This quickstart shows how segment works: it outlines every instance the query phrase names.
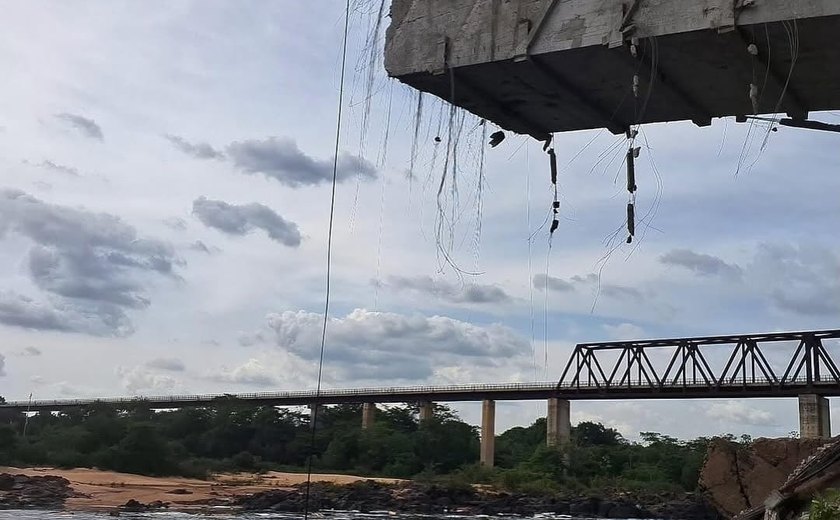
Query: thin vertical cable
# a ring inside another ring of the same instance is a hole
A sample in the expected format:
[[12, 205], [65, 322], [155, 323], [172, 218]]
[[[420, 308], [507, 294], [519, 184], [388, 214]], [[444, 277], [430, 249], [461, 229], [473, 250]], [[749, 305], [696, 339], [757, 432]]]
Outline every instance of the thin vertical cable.
[[342, 57], [336, 127], [332, 182], [331, 187], [330, 210], [327, 240], [326, 276], [324, 313], [320, 349], [317, 381], [314, 407], [312, 411], [311, 433], [307, 467], [307, 477], [305, 499], [304, 519], [308, 520], [311, 490], [313, 458], [315, 446], [315, 438], [322, 381], [327, 328], [329, 318], [332, 247], [332, 240], [334, 224], [338, 161], [341, 135], [348, 44], [350, 9], [350, 0], [346, 0], [342, 52]]

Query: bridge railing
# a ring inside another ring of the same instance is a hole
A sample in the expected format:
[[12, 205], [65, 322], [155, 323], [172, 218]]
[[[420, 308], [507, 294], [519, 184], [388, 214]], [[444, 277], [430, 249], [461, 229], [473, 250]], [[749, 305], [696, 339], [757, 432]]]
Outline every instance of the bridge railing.
[[[69, 406], [95, 403], [112, 404], [124, 404], [138, 402], [160, 403], [206, 401], [229, 399], [252, 400], [327, 398], [336, 397], [398, 395], [415, 395], [419, 397], [434, 394], [450, 394], [484, 392], [523, 391], [550, 391], [556, 387], [556, 382], [533, 382], [531, 383], [514, 383], [467, 385], [392, 387], [342, 389], [325, 389], [318, 393], [314, 390], [225, 394], [209, 394], [117, 397], [90, 399], [65, 399], [32, 401], [31, 405], [54, 405]], [[30, 403], [26, 401], [8, 401], [3, 407], [23, 407]]]
[[[620, 385], [588, 384], [566, 382], [559, 385], [554, 382], [542, 382], [466, 385], [398, 387], [342, 389], [326, 389], [317, 394], [313, 390], [301, 391], [266, 392], [231, 394], [209, 394], [119, 397], [88, 399], [65, 399], [26, 401], [11, 401], [1, 405], [0, 409], [5, 408], [25, 409], [30, 406], [36, 408], [60, 407], [67, 408], [104, 404], [120, 405], [139, 404], [211, 403], [215, 401], [232, 400], [254, 401], [291, 400], [300, 401], [363, 396], [375, 401], [377, 396], [399, 396], [409, 402], [413, 399], [422, 400], [434, 396], [466, 394], [477, 394], [545, 392], [555, 392], [571, 394], [586, 392], [619, 392], [629, 390], [639, 391], [646, 390], [655, 391], [689, 389], [713, 389], [708, 384], [690, 381], [685, 384], [661, 386], [651, 385], [649, 381], [636, 379]], [[757, 388], [772, 387], [777, 381], [758, 378], [752, 381], [721, 385], [725, 388]], [[800, 377], [788, 383], [803, 387], [810, 385], [819, 386], [835, 385], [833, 381], [813, 381], [809, 383], [807, 377]]]

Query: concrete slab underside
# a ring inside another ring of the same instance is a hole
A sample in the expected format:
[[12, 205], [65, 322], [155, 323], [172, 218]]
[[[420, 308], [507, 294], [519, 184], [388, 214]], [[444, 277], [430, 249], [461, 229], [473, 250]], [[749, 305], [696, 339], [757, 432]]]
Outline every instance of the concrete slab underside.
[[[705, 125], [714, 117], [754, 114], [749, 85], [758, 85], [758, 113], [785, 112], [800, 118], [812, 111], [840, 109], [840, 2], [833, 0], [756, 0], [752, 7], [736, 12], [733, 0], [642, 0], [632, 19], [638, 41], [637, 58], [631, 55], [628, 41], [618, 30], [630, 0], [589, 0], [392, 0], [392, 22], [386, 40], [386, 68], [390, 75], [424, 92], [431, 93], [511, 131], [543, 138], [548, 133], [604, 127], [618, 133], [631, 124], [689, 120]], [[633, 75], [639, 74], [639, 99], [633, 97]], [[757, 57], [747, 52], [750, 43], [759, 51]], [[791, 38], [799, 53], [792, 52]]]

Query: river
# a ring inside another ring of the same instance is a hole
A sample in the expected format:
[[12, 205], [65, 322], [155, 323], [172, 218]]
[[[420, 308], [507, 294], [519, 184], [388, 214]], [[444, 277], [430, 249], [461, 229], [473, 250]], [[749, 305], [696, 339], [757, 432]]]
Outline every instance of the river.
[[[270, 513], [232, 513], [220, 511], [212, 514], [193, 514], [170, 512], [130, 513], [120, 513], [120, 519], [176, 520], [302, 520], [302, 515], [296, 514]], [[445, 515], [434, 516], [416, 515], [403, 515], [387, 513], [366, 513], [335, 511], [331, 512], [314, 513], [309, 516], [313, 520], [455, 520], [485, 520], [491, 518], [487, 516], [467, 516]], [[73, 511], [64, 511], [0, 510], [0, 520], [102, 520], [114, 518], [105, 513], [93, 513]], [[498, 517], [507, 520], [558, 520], [571, 518], [564, 515], [542, 514], [531, 517], [523, 517], [508, 515]]]

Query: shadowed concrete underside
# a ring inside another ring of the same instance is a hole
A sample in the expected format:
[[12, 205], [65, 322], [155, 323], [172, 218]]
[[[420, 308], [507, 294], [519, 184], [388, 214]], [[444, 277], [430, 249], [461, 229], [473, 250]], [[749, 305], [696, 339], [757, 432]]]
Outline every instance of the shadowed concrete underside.
[[[840, 25], [840, 2], [833, 0], [393, 0], [386, 44], [385, 64], [389, 75], [424, 92], [431, 93], [511, 131], [544, 139], [548, 133], [604, 127], [618, 134], [632, 124], [688, 120], [704, 126], [714, 117], [784, 112], [796, 119], [805, 119], [809, 111], [840, 109], [840, 45], [835, 37]], [[634, 76], [639, 78], [634, 95]]]

